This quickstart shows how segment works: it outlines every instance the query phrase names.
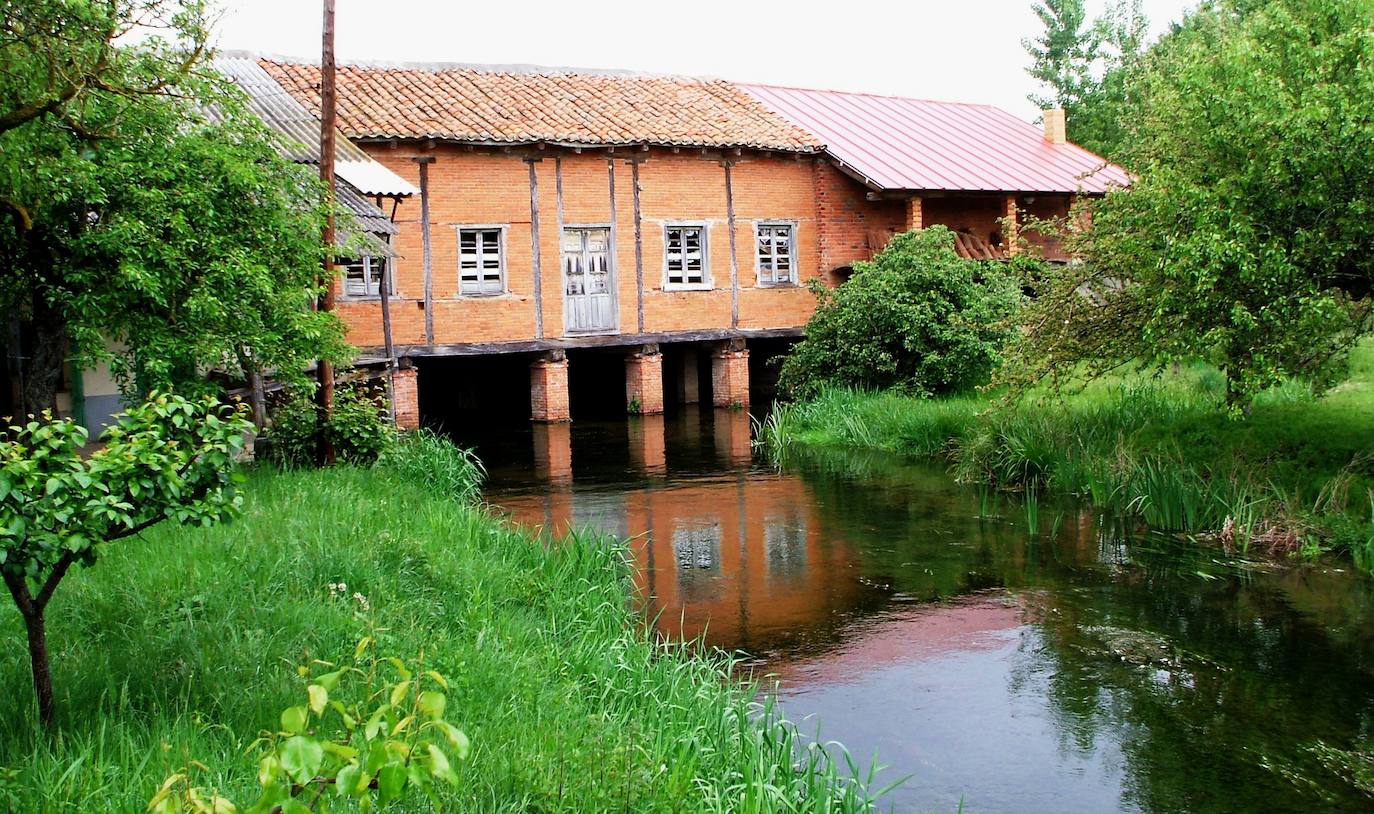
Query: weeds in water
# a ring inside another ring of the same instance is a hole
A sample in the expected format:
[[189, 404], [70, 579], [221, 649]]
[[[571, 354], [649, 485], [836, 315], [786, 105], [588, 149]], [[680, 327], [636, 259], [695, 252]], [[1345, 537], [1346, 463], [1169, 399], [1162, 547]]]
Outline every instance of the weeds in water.
[[1023, 505], [1028, 533], [1033, 537], [1039, 536], [1040, 530], [1039, 507], [1039, 494], [1034, 488], [1027, 488], [1024, 496]]

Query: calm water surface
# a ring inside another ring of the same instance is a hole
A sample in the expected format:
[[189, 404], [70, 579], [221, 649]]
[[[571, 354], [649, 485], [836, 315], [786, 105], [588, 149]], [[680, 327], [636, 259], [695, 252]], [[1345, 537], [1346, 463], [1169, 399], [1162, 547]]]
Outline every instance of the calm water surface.
[[750, 456], [748, 415], [708, 409], [667, 418], [515, 429], [495, 442], [471, 437], [490, 470], [489, 499], [523, 524], [557, 531], [590, 527], [630, 538], [645, 603], [663, 632], [745, 652], [760, 671], [776, 676], [786, 715], [823, 739], [841, 741], [866, 764], [876, 751], [885, 781], [911, 777], [884, 804], [897, 811], [964, 812], [1237, 812], [1374, 810], [1374, 803], [1326, 767], [1311, 747], [1319, 741], [1344, 749], [1374, 738], [1374, 585], [1340, 567], [1309, 567], [1279, 570], [1223, 561], [1212, 552], [1104, 523], [1092, 511], [1069, 505], [1039, 507], [1039, 534], [1030, 535], [1024, 506], [957, 486], [940, 469], [863, 456], [811, 457], [779, 472]]

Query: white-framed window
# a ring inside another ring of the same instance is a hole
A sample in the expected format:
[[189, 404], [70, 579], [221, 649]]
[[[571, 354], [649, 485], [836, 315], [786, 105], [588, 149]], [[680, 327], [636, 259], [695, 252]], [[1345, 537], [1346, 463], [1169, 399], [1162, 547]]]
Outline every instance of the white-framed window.
[[795, 240], [795, 224], [787, 222], [758, 222], [755, 229], [756, 267], [760, 285], [793, 285], [797, 283]]
[[345, 296], [363, 298], [380, 296], [380, 281], [390, 272], [388, 258], [365, 255], [359, 258], [344, 260], [339, 263], [344, 268], [344, 281], [343, 292]]
[[664, 289], [695, 289], [708, 288], [710, 284], [707, 225], [700, 223], [683, 223], [664, 225], [665, 274]]
[[505, 271], [505, 228], [500, 226], [459, 226], [457, 230], [459, 270], [459, 294], [466, 296], [486, 296], [503, 294], [506, 290]]

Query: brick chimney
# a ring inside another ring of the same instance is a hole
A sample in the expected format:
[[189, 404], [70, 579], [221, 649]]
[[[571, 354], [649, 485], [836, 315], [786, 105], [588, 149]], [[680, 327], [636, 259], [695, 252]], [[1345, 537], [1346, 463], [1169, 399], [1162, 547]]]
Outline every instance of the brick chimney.
[[1067, 141], [1066, 132], [1066, 117], [1065, 110], [1061, 108], [1044, 109], [1043, 118], [1045, 139], [1054, 144], [1062, 144]]

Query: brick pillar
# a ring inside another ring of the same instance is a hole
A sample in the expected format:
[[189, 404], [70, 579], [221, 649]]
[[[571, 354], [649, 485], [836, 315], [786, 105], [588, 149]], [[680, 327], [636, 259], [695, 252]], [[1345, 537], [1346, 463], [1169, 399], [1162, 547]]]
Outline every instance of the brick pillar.
[[662, 377], [662, 357], [657, 345], [648, 345], [626, 358], [626, 408], [641, 415], [656, 415], [664, 412], [664, 391]]
[[566, 358], [559, 353], [542, 358], [530, 365], [531, 383], [531, 419], [537, 422], [565, 422], [571, 420], [568, 388], [568, 364]]
[[720, 407], [747, 406], [750, 401], [748, 365], [749, 351], [730, 344], [714, 352], [712, 361], [713, 406]]
[[1020, 253], [1017, 195], [1007, 195], [1004, 226], [1004, 244], [1007, 249], [1008, 256], [1014, 256]]
[[397, 428], [404, 430], [414, 430], [420, 427], [420, 414], [418, 400], [418, 371], [414, 368], [401, 368], [394, 371], [392, 382], [393, 391], [391, 397], [395, 412]]
[[919, 196], [914, 196], [906, 200], [906, 221], [905, 225], [907, 231], [918, 230], [924, 228], [922, 198]]

